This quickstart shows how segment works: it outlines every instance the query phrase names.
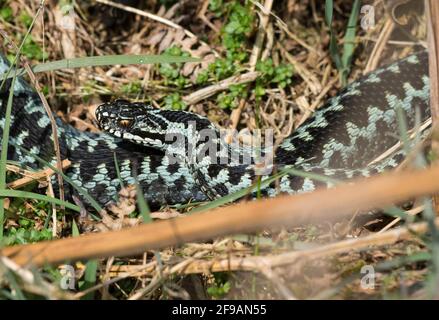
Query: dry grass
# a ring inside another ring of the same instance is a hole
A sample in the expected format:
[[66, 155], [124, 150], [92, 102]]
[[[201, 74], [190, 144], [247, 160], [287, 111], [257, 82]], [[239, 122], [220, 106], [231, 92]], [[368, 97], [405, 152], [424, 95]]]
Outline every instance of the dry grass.
[[[155, 66], [119, 66], [57, 71], [40, 75], [38, 81], [46, 87], [49, 105], [64, 119], [82, 130], [95, 130], [92, 123], [93, 107], [99, 102], [120, 96], [141, 100], [149, 100], [158, 106], [168, 93], [179, 92], [191, 111], [206, 115], [220, 126], [252, 130], [259, 128], [273, 128], [279, 142], [299, 125], [340, 88], [337, 71], [328, 53], [329, 34], [324, 22], [324, 9], [321, 1], [307, 0], [277, 3], [267, 0], [252, 9], [259, 27], [249, 36], [245, 47], [251, 58], [241, 71], [222, 81], [211, 80], [203, 86], [195, 84], [196, 75], [203, 71], [213, 59], [226, 53], [219, 39], [219, 31], [225, 22], [225, 17], [218, 18], [208, 9], [207, 0], [200, 1], [184, 0], [168, 8], [155, 4], [138, 9], [143, 13], [122, 6], [122, 10], [116, 11], [100, 1], [101, 5], [78, 4], [74, 11], [81, 17], [75, 19], [75, 30], [66, 30], [57, 26], [61, 8], [48, 4], [42, 21], [35, 25], [31, 36], [48, 54], [47, 61], [76, 56], [116, 54], [160, 53], [175, 44], [195, 56], [203, 58], [203, 64], [185, 64], [183, 71], [189, 82], [180, 89], [166, 85]], [[67, 297], [78, 299], [91, 292], [102, 298], [115, 297], [121, 299], [162, 298], [213, 298], [227, 297], [240, 298], [354, 298], [387, 296], [408, 287], [411, 296], [427, 294], [417, 286], [427, 277], [426, 263], [410, 261], [378, 272], [376, 290], [360, 288], [361, 268], [365, 265], [374, 265], [428, 251], [422, 239], [403, 229], [403, 237], [389, 227], [398, 224], [385, 216], [360, 213], [353, 215], [352, 211], [336, 221], [313, 221], [280, 230], [267, 227], [262, 232], [217, 238], [205, 243], [186, 243], [155, 251], [150, 250], [127, 258], [107, 258], [98, 260], [98, 279], [96, 285]], [[407, 14], [396, 13], [393, 18], [386, 15], [384, 6], [379, 2], [375, 6], [376, 26], [369, 31], [359, 30], [358, 46], [349, 79], [354, 80], [364, 72], [406, 55], [425, 39], [425, 21], [412, 11]], [[253, 95], [239, 101], [238, 108], [232, 111], [219, 109], [214, 96], [225, 90], [230, 84], [253, 83], [259, 74], [254, 70], [257, 59], [271, 58], [276, 66], [285, 63], [293, 65], [295, 70], [291, 83], [284, 88], [271, 86], [259, 103]], [[125, 212], [109, 210], [104, 222], [106, 230], [139, 223], [131, 220]], [[350, 8], [342, 1], [335, 1], [334, 28], [341, 40]], [[39, 4], [20, 0], [10, 6], [17, 12], [26, 12], [33, 16]], [[56, 234], [71, 235], [71, 217], [64, 217]], [[8, 34], [16, 36], [25, 32], [23, 25], [8, 25], [4, 27]], [[78, 221], [83, 230], [103, 230], [90, 221]], [[177, 216], [174, 211], [164, 207], [157, 216], [164, 218]], [[124, 88], [132, 82], [140, 83], [141, 90], [127, 92]], [[84, 278], [84, 265], [77, 264], [77, 279]], [[222, 296], [220, 287], [228, 282], [232, 288]], [[4, 265], [11, 270], [21, 268], [9, 261]], [[425, 225], [415, 225], [416, 232], [425, 232]], [[8, 219], [8, 226], [16, 225], [17, 217]], [[66, 298], [52, 289], [52, 297]], [[327, 213], [336, 215], [342, 212], [339, 208]], [[368, 208], [375, 208], [377, 203], [369, 203]], [[33, 286], [32, 282], [23, 281], [28, 286]]]

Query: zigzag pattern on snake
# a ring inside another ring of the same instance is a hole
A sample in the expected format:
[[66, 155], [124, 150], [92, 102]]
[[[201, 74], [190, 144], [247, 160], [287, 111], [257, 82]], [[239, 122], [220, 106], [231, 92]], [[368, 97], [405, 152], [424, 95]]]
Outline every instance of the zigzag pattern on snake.
[[[275, 165], [289, 166], [302, 170], [321, 173], [339, 178], [340, 171], [345, 179], [358, 175], [368, 176], [397, 166], [404, 156], [403, 151], [396, 152], [393, 156], [373, 166], [367, 166], [371, 161], [397, 142], [398, 123], [396, 109], [400, 107], [404, 113], [409, 129], [415, 126], [415, 111], [419, 109], [422, 122], [430, 116], [429, 101], [428, 54], [421, 52], [370, 73], [349, 85], [323, 105], [277, 148], [274, 158]], [[116, 172], [114, 157], [118, 160], [122, 180], [127, 184], [133, 184], [137, 179], [149, 204], [155, 206], [187, 203], [189, 201], [202, 201], [224, 195], [250, 185], [254, 179], [253, 165], [218, 165], [210, 163], [206, 165], [188, 165], [184, 162], [170, 163], [164, 149], [153, 144], [145, 143], [145, 131], [136, 137], [116, 134], [82, 132], [56, 118], [62, 159], [68, 158], [73, 164], [65, 173], [102, 205], [114, 200], [120, 186], [120, 181]], [[22, 78], [15, 84], [11, 124], [10, 139], [13, 144], [22, 146], [36, 155], [55, 163], [50, 121], [38, 96]], [[187, 128], [184, 121], [193, 120], [201, 127], [215, 128], [207, 119], [188, 113], [153, 109], [142, 103], [133, 104], [123, 101], [118, 101], [98, 107], [97, 115], [102, 127], [103, 111], [108, 112], [139, 111], [154, 117], [161, 116], [163, 128], [172, 123], [181, 129]], [[270, 186], [264, 190], [266, 195], [273, 196], [281, 192], [289, 193], [308, 192], [313, 190], [320, 184], [312, 179], [295, 176], [282, 176], [278, 188]], [[10, 144], [8, 151], [8, 159], [35, 169], [41, 165], [30, 155]], [[0, 123], [3, 128], [8, 87], [0, 91]], [[0, 63], [0, 74], [6, 73], [8, 66], [3, 57]], [[130, 126], [130, 134], [136, 127]], [[69, 190], [70, 194], [75, 194], [75, 190]]]

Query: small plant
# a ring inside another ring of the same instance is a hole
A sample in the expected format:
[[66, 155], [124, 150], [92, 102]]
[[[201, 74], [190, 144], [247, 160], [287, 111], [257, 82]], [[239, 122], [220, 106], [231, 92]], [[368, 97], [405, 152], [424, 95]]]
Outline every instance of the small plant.
[[131, 81], [130, 83], [126, 84], [125, 84], [121, 87], [121, 91], [126, 95], [134, 95], [139, 94], [142, 90], [142, 86], [141, 81], [137, 80], [138, 81]]
[[275, 74], [271, 81], [272, 83], [276, 83], [278, 84], [280, 88], [284, 88], [289, 84], [291, 83], [291, 78], [293, 74], [293, 66], [289, 64], [282, 64], [275, 69]]
[[47, 52], [43, 52], [42, 48], [34, 41], [31, 35], [29, 35], [26, 39], [23, 46], [22, 50], [22, 54], [24, 54], [27, 58], [32, 59], [39, 60], [43, 60], [48, 58], [48, 56]]
[[248, 60], [248, 54], [245, 50], [245, 44], [248, 37], [254, 28], [254, 18], [249, 4], [242, 5], [237, 1], [231, 1], [224, 3], [224, 0], [210, 0], [209, 7], [211, 11], [215, 13], [218, 17], [225, 14], [228, 18], [221, 31], [221, 37], [223, 45], [226, 50], [226, 58], [218, 58], [208, 66], [208, 74], [201, 73], [197, 79], [197, 84], [204, 84], [210, 76], [218, 81], [231, 76], [239, 70], [240, 65]]
[[179, 93], [175, 93], [168, 95], [164, 100], [165, 108], [171, 110], [185, 110], [187, 107], [186, 103], [183, 101]]
[[13, 19], [13, 15], [12, 8], [8, 7], [10, 6], [6, 6], [0, 9], [0, 17], [4, 20], [8, 22], [11, 22]]
[[221, 80], [230, 76], [233, 75], [236, 70], [235, 62], [231, 59], [222, 59], [218, 58], [212, 63], [207, 67], [209, 71], [216, 80]]
[[210, 0], [209, 3], [209, 10], [214, 13], [215, 13], [216, 16], [219, 17], [223, 14], [225, 8], [224, 7], [224, 1], [222, 0]]
[[222, 32], [223, 38], [223, 44], [225, 48], [233, 54], [233, 53], [242, 51], [242, 45], [246, 40], [248, 36], [253, 29], [254, 18], [248, 5], [244, 6], [236, 2], [231, 2], [230, 5], [229, 17], [228, 21], [223, 28]]
[[19, 20], [26, 28], [27, 29], [31, 26], [33, 19], [33, 17], [32, 17], [25, 12], [23, 11], [19, 16]]
[[290, 64], [281, 64], [278, 66], [274, 66], [272, 59], [266, 59], [268, 60], [258, 62], [256, 66], [257, 71], [261, 72], [261, 77], [256, 80], [256, 84], [253, 92], [255, 96], [256, 100], [260, 100], [264, 96], [266, 92], [265, 88], [270, 84], [276, 84], [279, 88], [284, 88], [291, 83], [291, 79], [294, 73], [293, 66]]
[[202, 85], [207, 83], [209, 79], [209, 74], [208, 70], [203, 70], [198, 73], [195, 83], [199, 85]]
[[[189, 81], [183, 76], [181, 74], [182, 63], [161, 63], [159, 69], [159, 73], [163, 76], [165, 85], [174, 85], [179, 88], [183, 88]], [[185, 52], [180, 48], [176, 46], [173, 46], [165, 50], [164, 54], [175, 56], [190, 57], [189, 53]]]
[[352, 6], [352, 10], [349, 19], [344, 38], [343, 52], [340, 54], [335, 33], [332, 27], [333, 15], [333, 0], [326, 0], [325, 5], [325, 20], [330, 30], [330, 41], [329, 50], [332, 58], [339, 72], [341, 82], [344, 87], [347, 83], [347, 79], [351, 66], [351, 64], [355, 48], [356, 24], [360, 10], [361, 0], [355, 0]]
[[32, 229], [31, 223], [29, 220], [21, 219], [20, 218], [19, 223], [22, 226], [18, 228], [14, 227], [10, 228], [4, 238], [4, 244], [7, 246], [11, 245], [20, 244], [32, 243], [47, 240], [52, 240], [52, 230], [45, 228], [39, 231]]
[[212, 298], [219, 299], [223, 298], [230, 290], [231, 288], [230, 282], [227, 279], [227, 274], [225, 273], [214, 273], [214, 282], [212, 285], [207, 288], [207, 292]]
[[219, 107], [223, 109], [229, 109], [236, 108], [238, 104], [239, 99], [244, 98], [246, 98], [248, 94], [247, 92], [247, 88], [248, 88], [246, 84], [238, 84], [236, 85], [231, 85], [229, 89], [229, 92], [224, 92], [220, 93], [217, 97], [217, 102]]

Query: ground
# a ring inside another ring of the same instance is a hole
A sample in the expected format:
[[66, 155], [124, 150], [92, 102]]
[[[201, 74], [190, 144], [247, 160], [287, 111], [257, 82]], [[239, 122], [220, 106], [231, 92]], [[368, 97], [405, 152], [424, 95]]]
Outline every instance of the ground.
[[[325, 2], [311, 0], [265, 1], [216, 0], [186, 1], [161, 0], [153, 1], [119, 0], [120, 10], [106, 0], [93, 3], [65, 1], [45, 3], [22, 49], [23, 56], [32, 64], [75, 57], [117, 54], [167, 54], [202, 58], [203, 63], [124, 65], [59, 70], [37, 74], [40, 86], [52, 109], [66, 121], [82, 130], [98, 131], [93, 122], [93, 108], [99, 103], [120, 97], [132, 100], [147, 101], [160, 108], [184, 109], [206, 116], [221, 128], [235, 128], [242, 132], [252, 132], [256, 129], [274, 128], [277, 144], [339, 89], [368, 71], [423, 48], [426, 32], [423, 8], [411, 1], [397, 1], [388, 8], [381, 2], [373, 6], [373, 21], [365, 10], [360, 13], [358, 19], [349, 20], [355, 14], [354, 1], [325, 1], [333, 4], [333, 19], [330, 29], [325, 18]], [[365, 246], [354, 252], [348, 245], [336, 253], [331, 253], [331, 244], [378, 232], [395, 218], [380, 214], [360, 213], [351, 219], [292, 229], [266, 230], [257, 234], [225, 237], [204, 243], [191, 243], [130, 258], [99, 259], [76, 264], [75, 290], [53, 290], [50, 294], [56, 297], [115, 299], [140, 298], [164, 299], [181, 298], [217, 299], [228, 298], [330, 298], [334, 299], [401, 298], [424, 296], [430, 273], [428, 239], [418, 237], [388, 245]], [[117, 229], [121, 223], [139, 223], [128, 190], [127, 203], [122, 203], [100, 222], [83, 222], [70, 212], [58, 211], [56, 225], [51, 219], [51, 206], [39, 201], [9, 200], [5, 228], [6, 244], [20, 244], [75, 235], [93, 230]], [[18, 45], [24, 37], [38, 11], [38, 2], [1, 0], [0, 5], [0, 23], [5, 33]], [[295, 261], [268, 269], [236, 266], [231, 269], [214, 264], [229, 259], [243, 262], [256, 258], [267, 259], [291, 252], [300, 252]], [[18, 288], [24, 297], [48, 296], [35, 286], [25, 286], [19, 276], [3, 266], [0, 272], [18, 278]], [[56, 288], [62, 276], [60, 268], [48, 267], [36, 272], [43, 277], [45, 286]], [[152, 213], [153, 218], [167, 218], [177, 215], [171, 207]], [[0, 282], [7, 291], [15, 289], [9, 278]], [[328, 254], [317, 254], [314, 249], [322, 245], [328, 246]], [[374, 266], [373, 284], [369, 280], [367, 266]], [[200, 89], [211, 88], [208, 97], [200, 97]], [[4, 47], [10, 59], [15, 54], [12, 47]], [[221, 80], [230, 84], [226, 90], [218, 89]], [[187, 213], [193, 206], [188, 206], [179, 212]], [[264, 5], [272, 8], [268, 17]], [[233, 76], [248, 77], [244, 82]], [[342, 63], [334, 62], [342, 56]], [[110, 281], [109, 287], [100, 286]], [[363, 7], [372, 1], [363, 1]], [[139, 12], [128, 12], [133, 8]]]

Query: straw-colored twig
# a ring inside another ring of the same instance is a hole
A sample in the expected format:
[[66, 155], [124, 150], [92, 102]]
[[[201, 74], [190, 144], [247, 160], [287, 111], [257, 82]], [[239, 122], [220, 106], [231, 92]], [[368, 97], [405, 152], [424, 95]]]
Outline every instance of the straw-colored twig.
[[209, 21], [205, 14], [208, 8], [210, 1], [208, 0], [204, 0], [200, 10], [199, 11], [197, 15], [200, 19], [216, 33], [219, 33], [220, 31], [213, 23]]
[[264, 6], [264, 10], [262, 10], [262, 14], [260, 16], [260, 21], [256, 38], [252, 51], [249, 61], [250, 68], [251, 72], [255, 70], [255, 67], [260, 55], [265, 36], [267, 26], [269, 19], [269, 14], [271, 11], [273, 0], [265, 0]]
[[[52, 132], [54, 149], [56, 160], [56, 164], [57, 168], [61, 173], [63, 169], [58, 137], [57, 127], [56, 122], [46, 98], [42, 92], [41, 88], [37, 79], [32, 69], [25, 59], [21, 59], [25, 69], [32, 82], [39, 97], [43, 105], [50, 120]], [[64, 201], [64, 184], [62, 175], [57, 173], [58, 182], [59, 186], [60, 200]], [[5, 38], [5, 39], [18, 53], [20, 50], [13, 40], [9, 37], [5, 31], [1, 30], [0, 34]], [[42, 1], [40, 6], [36, 14], [36, 18], [39, 15], [40, 11], [44, 6], [44, 1]]]
[[285, 57], [294, 67], [294, 69], [301, 78], [308, 84], [309, 88], [313, 93], [314, 94], [319, 94], [322, 90], [322, 86], [321, 84], [315, 75], [311, 72], [301, 63], [290, 54], [283, 46], [278, 43], [277, 46]]
[[228, 89], [230, 85], [236, 84], [240, 84], [254, 81], [261, 73], [254, 71], [239, 75], [230, 77], [210, 86], [201, 89], [183, 97], [183, 100], [189, 105], [197, 103], [221, 91]]
[[[19, 170], [17, 173], [21, 173], [25, 174], [25, 176], [21, 178], [11, 182], [7, 185], [7, 187], [13, 189], [17, 189], [27, 185], [33, 182], [33, 181], [37, 181], [47, 178], [45, 177], [49, 177], [55, 173], [54, 169], [48, 168], [37, 172], [23, 172]], [[71, 164], [71, 163], [68, 159], [64, 159], [62, 162], [62, 168], [64, 169], [68, 168]], [[8, 167], [7, 169], [11, 168], [12, 170], [12, 167]]]
[[315, 110], [321, 103], [323, 99], [326, 95], [333, 87], [338, 81], [338, 78], [334, 78], [330, 81], [329, 81], [323, 89], [315, 99], [309, 108], [306, 108], [298, 124], [298, 126], [299, 126], [310, 117]]
[[208, 212], [175, 219], [161, 221], [112, 232], [85, 235], [81, 237], [63, 239], [27, 245], [2, 248], [0, 253], [21, 264], [32, 263], [37, 265], [58, 263], [62, 261], [114, 256], [124, 256], [141, 253], [147, 250], [158, 249], [193, 241], [200, 241], [230, 234], [253, 232], [268, 227], [302, 226], [311, 223], [320, 222], [324, 219], [329, 221], [349, 216], [357, 210], [372, 210], [413, 198], [439, 193], [439, 164], [428, 169], [411, 172], [390, 173], [372, 178], [354, 181], [355, 187], [350, 184], [341, 185], [335, 188], [316, 191], [312, 193], [289, 196], [280, 196], [276, 198], [249, 202], [218, 209]]
[[[420, 213], [425, 209], [423, 205], [422, 205], [409, 210], [408, 211], [407, 209], [406, 214], [414, 216]], [[393, 220], [377, 233], [382, 233], [388, 230], [400, 221], [401, 221], [401, 218], [399, 217]]]
[[[129, 12], [145, 17], [163, 24], [170, 27], [178, 30], [182, 30], [188, 37], [195, 39], [204, 45], [210, 48], [208, 44], [202, 41], [194, 34], [188, 30], [177, 24], [167, 19], [151, 13], [129, 6], [111, 1], [107, 0], [96, 0], [96, 2], [111, 6]], [[218, 56], [218, 54], [213, 50], [211, 51]]]
[[[376, 233], [365, 237], [353, 239], [348, 239], [306, 250], [288, 252], [276, 255], [238, 257], [234, 257], [218, 260], [208, 260], [196, 259], [189, 262], [182, 268], [173, 268], [173, 273], [186, 274], [209, 273], [229, 271], [261, 271], [261, 269], [270, 269], [289, 265], [293, 265], [316, 259], [323, 258], [356, 250], [363, 250], [372, 246], [379, 246], [390, 245], [405, 240], [410, 240], [417, 234], [424, 234], [428, 229], [427, 224], [422, 222], [384, 232]], [[113, 266], [110, 271], [110, 276], [114, 277], [131, 276], [138, 277], [147, 275], [151, 275], [154, 271], [154, 265], [147, 268], [142, 268], [138, 265], [124, 265], [120, 266]], [[165, 267], [162, 274], [172, 274], [170, 268]], [[435, 222], [439, 226], [439, 217]]]
[[[439, 2], [427, 0], [429, 1], [425, 1], [427, 10], [428, 47], [429, 61], [430, 93], [430, 106], [433, 128], [432, 143], [431, 147], [433, 152], [436, 156], [439, 155], [439, 141], [438, 137], [439, 127], [439, 92], [438, 88], [439, 84], [439, 25], [438, 21], [439, 15]], [[434, 201], [435, 203], [436, 212], [439, 213], [439, 197], [435, 197]]]
[[378, 65], [380, 57], [391, 34], [394, 29], [395, 23], [391, 17], [388, 17], [380, 34], [377, 40], [364, 70], [363, 69], [363, 74], [366, 74], [376, 69]]

